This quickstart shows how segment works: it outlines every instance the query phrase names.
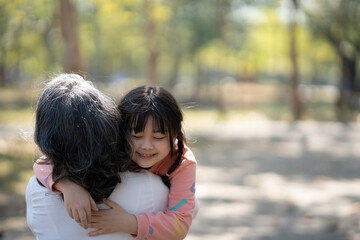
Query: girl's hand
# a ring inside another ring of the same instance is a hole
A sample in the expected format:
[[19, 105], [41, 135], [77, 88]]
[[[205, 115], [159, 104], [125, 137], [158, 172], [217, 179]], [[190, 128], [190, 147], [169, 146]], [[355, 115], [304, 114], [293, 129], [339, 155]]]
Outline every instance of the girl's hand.
[[86, 230], [91, 222], [91, 210], [98, 211], [96, 204], [86, 189], [65, 178], [57, 182], [54, 187], [63, 193], [64, 197], [64, 203], [69, 216], [79, 223]]
[[107, 210], [100, 210], [96, 212], [92, 211], [91, 216], [91, 223], [89, 227], [93, 228], [97, 228], [98, 230], [89, 233], [89, 236], [96, 236], [109, 233], [119, 232], [123, 232], [131, 234], [137, 234], [137, 221], [135, 216], [126, 212], [124, 209], [114, 202], [104, 198], [103, 202], [111, 208]]

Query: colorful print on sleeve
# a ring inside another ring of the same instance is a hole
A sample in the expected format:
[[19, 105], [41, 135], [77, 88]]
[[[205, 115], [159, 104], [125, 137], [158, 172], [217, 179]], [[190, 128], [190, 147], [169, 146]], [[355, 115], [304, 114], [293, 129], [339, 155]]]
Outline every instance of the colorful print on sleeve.
[[169, 205], [168, 210], [154, 214], [145, 213], [143, 214], [135, 215], [138, 222], [138, 232], [137, 237], [150, 240], [173, 239], [184, 239], [188, 233], [192, 220], [193, 215], [195, 208], [195, 190], [196, 168], [196, 161], [190, 150], [186, 153], [191, 153], [190, 159], [188, 155], [180, 164], [180, 165], [169, 177], [171, 185], [169, 196]]

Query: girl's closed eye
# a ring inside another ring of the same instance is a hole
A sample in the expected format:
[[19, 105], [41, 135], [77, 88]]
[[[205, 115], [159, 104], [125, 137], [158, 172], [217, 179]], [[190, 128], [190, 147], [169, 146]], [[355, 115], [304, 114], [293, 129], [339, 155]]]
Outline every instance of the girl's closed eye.
[[167, 137], [167, 133], [166, 132], [164, 133], [159, 130], [160, 131], [155, 131], [153, 134], [153, 138], [156, 140], [162, 140], [166, 138]]
[[141, 133], [138, 133], [132, 132], [131, 135], [132, 138], [139, 139], [143, 136]]
[[162, 140], [166, 138], [165, 136], [154, 136], [154, 139], [157, 140]]

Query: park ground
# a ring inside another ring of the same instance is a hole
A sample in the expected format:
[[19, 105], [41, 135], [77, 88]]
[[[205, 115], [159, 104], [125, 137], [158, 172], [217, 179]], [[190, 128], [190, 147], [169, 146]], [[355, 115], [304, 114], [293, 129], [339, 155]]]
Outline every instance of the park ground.
[[[269, 121], [259, 118], [255, 115], [241, 121], [219, 121], [208, 123], [206, 119], [195, 121], [185, 127], [190, 138], [190, 144], [198, 160], [197, 183], [197, 196], [200, 201], [200, 210], [194, 221], [186, 239], [191, 240], [210, 239], [223, 240], [276, 240], [323, 240], [360, 240], [360, 124], [344, 124], [333, 122], [279, 122]], [[26, 182], [31, 176], [31, 155], [37, 154], [31, 139], [32, 129], [31, 125], [2, 125], [0, 129], [0, 152], [2, 157], [0, 169], [1, 190], [0, 197], [0, 227], [2, 240], [27, 240], [34, 239], [26, 224], [24, 193]], [[26, 155], [10, 155], [13, 151], [29, 153]]]

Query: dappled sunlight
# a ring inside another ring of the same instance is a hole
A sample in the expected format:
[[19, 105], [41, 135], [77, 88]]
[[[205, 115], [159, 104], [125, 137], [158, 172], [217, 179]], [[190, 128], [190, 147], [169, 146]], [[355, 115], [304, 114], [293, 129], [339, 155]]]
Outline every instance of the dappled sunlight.
[[[260, 121], [248, 122], [217, 123], [206, 133], [196, 130], [191, 133], [198, 136], [198, 141], [192, 145], [199, 164], [197, 174], [197, 193], [201, 206], [200, 211], [192, 226], [188, 239], [192, 240], [204, 235], [212, 239], [217, 239], [211, 236], [227, 237], [230, 239], [358, 239], [360, 230], [358, 223], [360, 222], [360, 193], [357, 188], [360, 184], [360, 165], [358, 149], [360, 142], [360, 130], [358, 125], [345, 126], [338, 123], [299, 122], [295, 123]], [[217, 226], [210, 229], [206, 226]], [[208, 235], [204, 229], [212, 233]]]
[[[191, 240], [202, 239], [293, 239], [320, 239], [323, 235], [327, 239], [357, 239], [360, 229], [356, 223], [360, 222], [360, 194], [357, 190], [360, 183], [360, 164], [359, 160], [360, 130], [359, 125], [344, 125], [337, 123], [298, 122], [292, 123], [269, 121], [255, 113], [238, 115], [238, 121], [228, 121], [217, 119], [216, 114], [211, 113], [209, 118], [203, 118], [205, 123], [202, 125], [201, 121], [188, 122], [189, 133], [193, 140], [190, 144], [198, 161], [196, 194], [200, 201], [200, 211], [193, 223], [187, 239]], [[1, 157], [0, 162], [0, 177], [7, 180], [7, 188], [11, 195], [0, 194], [0, 208], [17, 201], [17, 206], [23, 206], [19, 213], [25, 221], [23, 196], [27, 181], [32, 175], [32, 158], [39, 153], [31, 138], [32, 127], [30, 126], [11, 127], [4, 131], [4, 138], [0, 138]], [[23, 224], [12, 218], [7, 218], [12, 210], [7, 208], [5, 218], [1, 222], [5, 227], [10, 226], [10, 232], [14, 232], [11, 224]], [[200, 117], [199, 113], [192, 113], [195, 117]]]
[[329, 200], [334, 201], [335, 199], [338, 204], [341, 198], [356, 198], [360, 199], [360, 192], [354, 191], [360, 183], [360, 179], [338, 181], [334, 181], [329, 178], [321, 178], [310, 183], [307, 179], [298, 179], [290, 180], [285, 178], [278, 174], [272, 173], [262, 173], [260, 174], [247, 176], [244, 182], [246, 187], [248, 185], [257, 189], [256, 192], [262, 193], [261, 196], [269, 199], [275, 201], [291, 202], [300, 207], [309, 207], [315, 204], [326, 204]]
[[8, 160], [5, 160], [0, 162], [0, 177], [4, 177], [9, 174], [13, 171], [13, 167], [12, 163]]
[[32, 161], [37, 151], [34, 143], [32, 139], [33, 132], [32, 127], [29, 123], [20, 125], [12, 123], [13, 124], [1, 125], [0, 128], [0, 210], [0, 229], [3, 239], [15, 239], [14, 237], [19, 240], [28, 240], [33, 239], [31, 232], [27, 226], [25, 216], [25, 191], [29, 178], [33, 175], [32, 166]]
[[62, 72], [80, 74], [117, 102], [132, 88], [145, 84], [158, 85], [167, 89], [174, 95], [184, 113], [184, 130], [198, 162], [196, 191], [201, 203], [200, 211], [186, 239], [191, 240], [209, 239], [224, 240], [360, 240], [360, 131], [360, 102], [359, 85], [360, 73], [359, 0], [338, 0], [334, 1], [314, 0], [249, 1], [241, 0], [200, 0], [178, 1], [140, 0], [90, 1], [63, 0], [59, 1], [33, 0], [8, 1], [0, 0], [0, 160], [0, 239], [28, 240], [34, 238], [24, 224], [24, 191], [28, 180], [32, 175], [32, 160], [41, 155], [33, 140], [36, 104], [41, 90], [49, 79]]
[[26, 170], [22, 171], [19, 177], [19, 180], [15, 182], [11, 185], [11, 188], [13, 192], [19, 195], [21, 195], [25, 196], [25, 192], [27, 184], [29, 180], [33, 175], [34, 177], [34, 173], [32, 169], [33, 168]]
[[212, 203], [214, 204], [209, 204], [206, 208], [206, 212], [201, 216], [207, 219], [224, 219], [224, 220], [228, 218], [240, 218], [241, 216], [245, 216], [253, 214], [255, 210], [255, 206], [249, 203], [235, 203], [223, 202], [225, 203], [217, 202]]
[[210, 201], [216, 200], [220, 199], [224, 201], [241, 201], [245, 199], [254, 199], [259, 197], [259, 193], [254, 188], [246, 187], [235, 185], [231, 185], [212, 183], [213, 184], [207, 183], [209, 184], [200, 184], [197, 190], [197, 196], [201, 199], [206, 199]]
[[290, 139], [288, 141], [279, 143], [275, 146], [274, 147], [273, 151], [279, 152], [283, 158], [284, 157], [287, 158], [289, 161], [298, 159], [302, 155], [304, 151], [304, 147], [303, 143], [299, 142], [298, 140]]
[[[15, 235], [17, 240], [34, 240], [34, 238], [32, 234], [27, 225], [26, 219], [25, 218], [21, 216], [22, 217], [14, 217], [8, 218], [2, 226], [2, 228], [7, 230], [2, 235], [2, 239], [14, 239], [13, 236]], [[9, 233], [12, 232], [12, 234]]]
[[[193, 233], [196, 237], [196, 232], [201, 231], [197, 227], [207, 223], [208, 221], [223, 225], [223, 229], [212, 233], [224, 236], [223, 231], [236, 231], [231, 226], [239, 226], [238, 236], [229, 239], [236, 239], [240, 236], [258, 238], [252, 233], [256, 232], [261, 236], [269, 236], [283, 228], [301, 235], [308, 233], [320, 234], [327, 231], [335, 223], [338, 231], [348, 231], [349, 227], [347, 221], [354, 216], [360, 217], [359, 204], [352, 199], [360, 200], [360, 193], [356, 190], [360, 184], [360, 179], [335, 181], [330, 178], [320, 178], [312, 182], [302, 178], [287, 178], [275, 173], [262, 173], [245, 176], [243, 184], [236, 185], [216, 182], [217, 178], [202, 177], [202, 173], [216, 174], [223, 177], [224, 169], [218, 171], [205, 166], [206, 170], [199, 166], [199, 178], [197, 190], [197, 195], [201, 203], [200, 213], [194, 221]], [[244, 229], [239, 228], [244, 226], [250, 225], [253, 231], [245, 234]], [[226, 173], [236, 179], [235, 171]]]

